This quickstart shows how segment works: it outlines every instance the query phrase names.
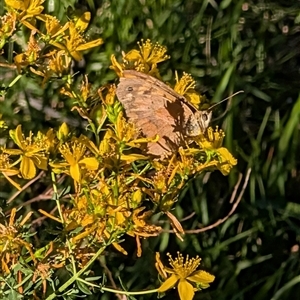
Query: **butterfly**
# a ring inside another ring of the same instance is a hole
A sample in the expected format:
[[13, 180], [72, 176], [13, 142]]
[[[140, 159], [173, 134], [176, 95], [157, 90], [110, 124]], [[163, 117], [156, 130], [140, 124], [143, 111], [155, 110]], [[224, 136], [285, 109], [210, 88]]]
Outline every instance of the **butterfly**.
[[133, 70], [124, 70], [116, 91], [117, 96], [124, 108], [127, 119], [134, 124], [137, 129], [139, 129], [144, 137], [153, 137], [159, 134], [159, 140], [155, 143], [148, 143], [147, 153], [161, 158], [169, 155], [177, 151], [179, 147], [187, 144], [186, 141], [187, 137], [197, 136], [205, 132], [211, 120], [212, 116], [211, 109], [199, 111], [181, 95], [176, 92], [163, 82], [147, 74]]

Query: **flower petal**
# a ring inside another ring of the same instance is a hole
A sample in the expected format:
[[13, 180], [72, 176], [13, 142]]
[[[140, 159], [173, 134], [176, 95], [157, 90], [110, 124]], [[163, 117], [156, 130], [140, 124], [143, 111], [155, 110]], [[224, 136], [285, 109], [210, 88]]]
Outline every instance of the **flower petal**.
[[25, 156], [23, 156], [22, 159], [20, 166], [20, 168], [21, 174], [24, 179], [31, 179], [35, 177], [36, 173], [36, 168], [32, 159]]
[[222, 147], [217, 150], [217, 151], [220, 157], [221, 164], [219, 165], [218, 166], [219, 171], [220, 170], [223, 175], [228, 175], [233, 166], [237, 164], [237, 161], [228, 150], [227, 148]]
[[99, 165], [99, 164], [96, 158], [92, 157], [88, 157], [86, 158], [85, 158], [81, 160], [80, 159], [80, 164], [84, 164], [87, 169], [90, 170], [97, 170]]
[[6, 5], [11, 8], [18, 10], [23, 10], [23, 11], [25, 10], [25, 6], [24, 1], [16, 0], [5, 0]]
[[120, 159], [123, 161], [126, 161], [126, 163], [130, 163], [135, 161], [138, 160], [147, 160], [148, 158], [149, 157], [139, 154], [130, 154], [128, 155], [122, 154]]
[[37, 154], [36, 155], [31, 157], [31, 158], [34, 163], [38, 168], [43, 170], [47, 170], [48, 164], [48, 158], [44, 156]]
[[178, 285], [178, 288], [179, 296], [181, 300], [192, 300], [194, 296], [194, 290], [192, 285], [185, 280], [183, 279], [182, 281], [181, 279]]
[[15, 143], [19, 146], [19, 148], [23, 150], [24, 145], [23, 144], [24, 139], [22, 131], [22, 126], [20, 125], [19, 124], [15, 130], [10, 130], [10, 136]]
[[100, 38], [95, 40], [94, 40], [90, 42], [85, 43], [81, 45], [76, 48], [77, 51], [81, 51], [89, 49], [94, 47], [101, 46], [99, 45], [103, 44], [103, 40]]
[[76, 165], [71, 165], [70, 168], [70, 175], [76, 182], [80, 182], [81, 175], [80, 173], [80, 169], [78, 164], [74, 164]]
[[216, 277], [207, 272], [202, 270], [201, 270], [194, 272], [190, 277], [189, 275], [187, 279], [193, 282], [200, 283], [209, 283], [214, 281], [215, 278]]
[[174, 274], [166, 280], [158, 289], [158, 291], [159, 293], [164, 292], [170, 289], [175, 286], [175, 285], [179, 278], [177, 275]]

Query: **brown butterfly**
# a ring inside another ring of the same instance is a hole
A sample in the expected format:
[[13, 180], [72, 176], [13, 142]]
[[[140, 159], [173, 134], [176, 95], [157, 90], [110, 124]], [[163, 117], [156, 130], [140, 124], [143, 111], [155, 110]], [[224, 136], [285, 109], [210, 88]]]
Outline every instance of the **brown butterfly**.
[[179, 146], [186, 145], [186, 138], [190, 136], [197, 136], [201, 133], [204, 133], [210, 123], [212, 115], [211, 109], [201, 111], [197, 111], [186, 99], [164, 83], [157, 79], [147, 74], [132, 70], [124, 70], [116, 91], [117, 97], [124, 107], [127, 118], [131, 122], [140, 130], [143, 136], [148, 137], [154, 137], [156, 134], [160, 136], [158, 143], [148, 143], [147, 153], [159, 157], [163, 157], [177, 151]]

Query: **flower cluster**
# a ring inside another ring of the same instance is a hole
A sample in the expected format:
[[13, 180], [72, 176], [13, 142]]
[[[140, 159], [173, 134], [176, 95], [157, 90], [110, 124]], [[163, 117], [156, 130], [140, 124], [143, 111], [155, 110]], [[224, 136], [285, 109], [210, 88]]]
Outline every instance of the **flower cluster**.
[[[116, 86], [112, 84], [94, 90], [85, 75], [80, 89], [75, 89], [70, 78], [59, 92], [74, 102], [72, 109], [81, 118], [88, 122], [87, 133], [76, 136], [65, 122], [56, 130], [51, 128], [44, 133], [23, 132], [21, 124], [8, 132], [13, 143], [0, 147], [0, 182], [6, 180], [20, 191], [25, 182], [36, 178], [38, 172], [48, 175], [52, 182], [52, 198], [56, 204], [56, 214], [39, 209], [42, 216], [56, 221], [61, 228], [62, 234], [43, 248], [34, 248], [22, 234], [21, 228], [29, 217], [25, 217], [19, 224], [15, 224], [16, 208], [11, 210], [9, 221], [0, 225], [1, 273], [7, 275], [19, 260], [22, 252], [28, 255], [21, 262], [32, 265], [32, 282], [41, 279], [45, 295], [47, 277], [52, 275], [52, 268], [63, 268], [71, 260], [74, 268], [87, 268], [97, 249], [106, 249], [110, 244], [124, 254], [128, 254], [122, 243], [126, 234], [135, 238], [137, 255], [142, 256], [141, 239], [159, 235], [163, 229], [152, 221], [152, 216], [158, 213], [167, 215], [179, 237], [183, 230], [180, 223], [170, 211], [174, 206], [183, 187], [191, 176], [206, 171], [219, 170], [226, 176], [237, 162], [223, 145], [224, 131], [209, 127], [205, 132], [194, 138], [192, 144], [181, 147], [170, 156], [155, 160], [144, 151], [148, 143], [158, 142], [158, 136], [149, 137], [141, 136], [139, 128], [125, 119], [122, 106], [116, 96]], [[14, 63], [19, 72], [29, 72], [42, 77], [44, 85], [52, 76], [62, 76], [70, 73], [71, 59], [82, 60], [82, 51], [101, 45], [102, 39], [86, 42], [83, 33], [87, 28], [91, 13], [87, 12], [76, 20], [71, 20], [64, 24], [52, 16], [43, 14], [43, 0], [27, 0], [23, 1], [5, 0], [8, 12], [0, 21], [0, 39], [2, 48], [19, 26], [23, 26], [31, 31], [26, 49], [14, 56]], [[200, 258], [184, 260], [180, 254], [176, 260], [169, 258], [173, 270], [164, 267], [158, 258], [159, 271], [165, 281], [158, 291], [163, 292], [178, 284], [180, 299], [192, 299], [195, 290], [206, 288], [214, 280], [213, 276], [203, 271], [196, 271]], [[148, 74], [160, 79], [158, 64], [169, 58], [164, 47], [147, 40], [138, 44], [139, 48], [123, 54], [123, 60], [121, 64], [112, 56], [112, 67], [121, 78], [123, 70], [131, 69]], [[195, 107], [200, 107], [205, 99], [194, 91], [195, 83], [190, 75], [184, 74], [181, 79], [176, 78], [175, 91], [186, 98]], [[5, 129], [5, 122], [0, 119], [0, 127]]]
[[[45, 0], [27, 0], [23, 1], [5, 0], [6, 7], [8, 12], [0, 19], [0, 50], [12, 35], [16, 32], [17, 28], [16, 24], [23, 25], [31, 30], [31, 35], [27, 45], [27, 49], [15, 56], [14, 61], [19, 72], [26, 70], [39, 76], [43, 77], [43, 85], [53, 76], [61, 77], [69, 72], [70, 66], [72, 59], [79, 61], [82, 59], [82, 51], [101, 45], [103, 42], [101, 38], [88, 42], [85, 41], [83, 34], [89, 24], [91, 16], [90, 12], [85, 12], [76, 20], [71, 20], [62, 25], [56, 17], [42, 13], [44, 9], [43, 4]], [[43, 30], [38, 29], [43, 27]]]

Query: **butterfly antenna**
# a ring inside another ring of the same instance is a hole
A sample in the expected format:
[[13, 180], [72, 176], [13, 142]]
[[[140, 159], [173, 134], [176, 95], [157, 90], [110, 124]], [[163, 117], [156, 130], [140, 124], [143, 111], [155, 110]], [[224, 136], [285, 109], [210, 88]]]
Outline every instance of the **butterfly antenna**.
[[213, 105], [208, 108], [207, 111], [212, 111], [214, 107], [215, 107], [222, 103], [223, 102], [228, 101], [226, 100], [230, 99], [235, 96], [241, 93], [245, 93], [244, 92], [242, 89], [241, 91], [239, 91], [228, 97]]

